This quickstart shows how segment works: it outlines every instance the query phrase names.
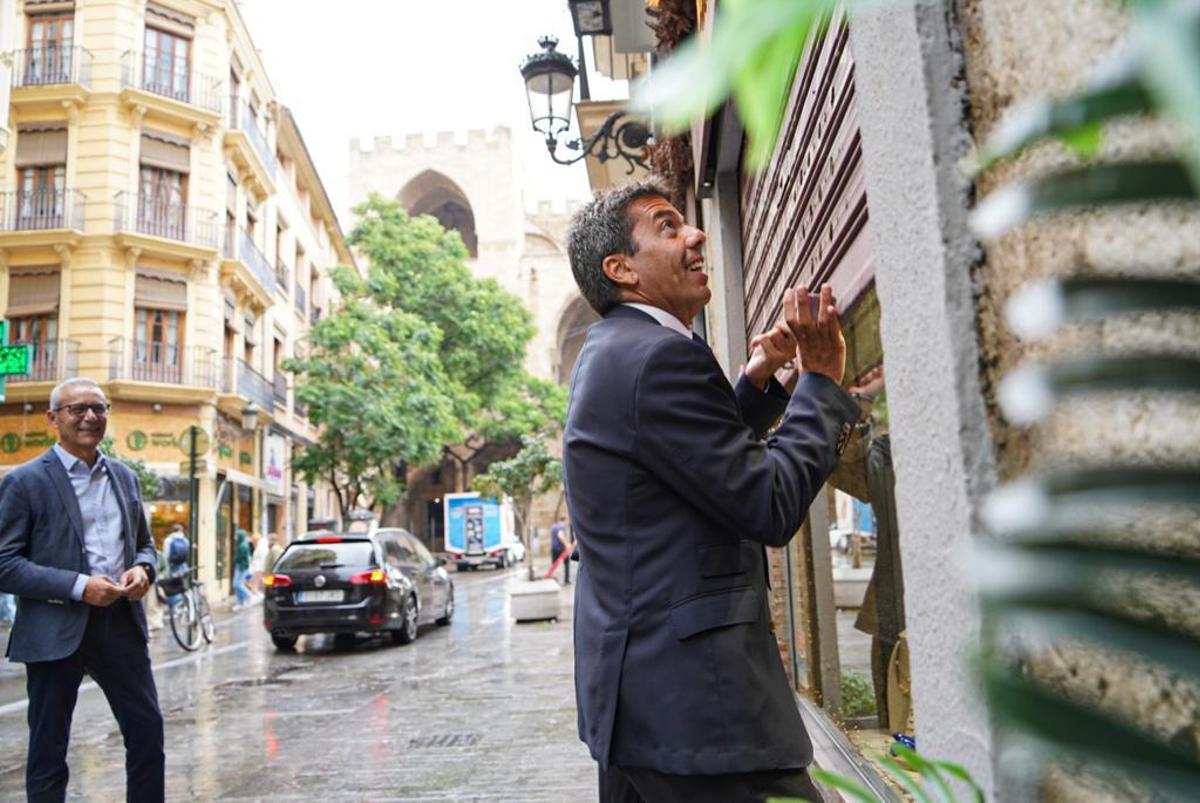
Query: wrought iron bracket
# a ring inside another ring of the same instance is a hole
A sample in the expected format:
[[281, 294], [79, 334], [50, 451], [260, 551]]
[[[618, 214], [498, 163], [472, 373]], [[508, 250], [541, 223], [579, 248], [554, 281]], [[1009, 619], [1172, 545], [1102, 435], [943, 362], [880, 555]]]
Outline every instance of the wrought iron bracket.
[[593, 156], [602, 164], [613, 159], [624, 159], [627, 165], [626, 175], [632, 174], [637, 167], [650, 171], [650, 160], [648, 146], [652, 139], [652, 133], [646, 124], [632, 117], [624, 110], [618, 110], [608, 116], [593, 136], [585, 140], [577, 139], [566, 142], [564, 147], [580, 153], [570, 158], [561, 158], [557, 152], [558, 141], [547, 135], [546, 143], [550, 156], [556, 163], [564, 165], [572, 164], [588, 156]]

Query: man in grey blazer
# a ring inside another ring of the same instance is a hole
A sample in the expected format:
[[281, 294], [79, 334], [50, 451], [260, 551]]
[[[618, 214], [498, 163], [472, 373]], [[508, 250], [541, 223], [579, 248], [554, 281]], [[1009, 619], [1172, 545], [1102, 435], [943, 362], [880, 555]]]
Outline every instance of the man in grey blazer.
[[0, 589], [18, 596], [18, 614], [8, 642], [8, 658], [26, 664], [30, 738], [26, 771], [27, 798], [31, 801], [63, 801], [69, 776], [66, 758], [71, 721], [79, 687], [85, 672], [101, 687], [117, 719], [126, 747], [127, 800], [160, 801], [164, 798], [163, 723], [150, 664], [146, 620], [141, 601], [153, 582], [157, 560], [135, 474], [119, 461], [101, 455], [98, 448], [106, 430], [109, 406], [101, 388], [91, 379], [78, 378], [65, 381], [52, 391], [47, 418], [60, 441], [42, 456], [11, 471], [0, 482]]
[[[604, 318], [589, 329], [572, 378], [564, 444], [565, 489], [580, 556], [575, 605], [575, 674], [579, 731], [601, 768], [601, 799], [660, 801], [760, 801], [772, 796], [822, 800], [807, 773], [813, 751], [785, 676], [769, 620], [764, 545], [783, 546], [796, 534], [817, 491], [835, 466], [860, 410], [841, 386], [846, 351], [829, 287], [822, 288], [815, 317], [805, 288], [784, 291], [782, 324], [755, 339], [746, 370], [732, 387], [706, 344], [687, 328], [711, 297], [704, 268], [704, 233], [686, 223], [659, 187], [644, 184], [620, 188], [593, 201], [577, 215], [568, 240], [574, 277], [585, 299]], [[785, 361], [798, 357], [804, 369], [791, 397], [772, 377]], [[782, 415], [782, 422], [764, 444], [767, 429]]]

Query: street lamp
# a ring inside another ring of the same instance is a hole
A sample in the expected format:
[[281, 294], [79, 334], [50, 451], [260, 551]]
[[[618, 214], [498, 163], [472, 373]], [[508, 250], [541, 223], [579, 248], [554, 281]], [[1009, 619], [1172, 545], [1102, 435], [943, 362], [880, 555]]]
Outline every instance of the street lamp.
[[609, 116], [590, 139], [574, 139], [564, 143], [567, 148], [580, 153], [570, 158], [562, 158], [557, 154], [558, 140], [569, 129], [575, 77], [581, 73], [569, 56], [557, 51], [558, 39], [553, 36], [544, 36], [537, 40], [542, 50], [527, 57], [520, 67], [525, 84], [533, 129], [544, 136], [548, 152], [556, 163], [566, 165], [572, 164], [590, 155], [602, 163], [615, 158], [623, 158], [628, 166], [627, 174], [632, 174], [636, 167], [649, 170], [647, 146], [651, 139], [651, 132], [643, 122], [634, 119], [623, 110], [618, 110]]
[[607, 35], [612, 33], [612, 25], [610, 11], [610, 0], [568, 0], [574, 29], [577, 37], [593, 35]]
[[247, 407], [242, 410], [242, 420], [241, 424], [244, 431], [250, 432], [255, 431], [257, 427], [259, 411], [255, 404], [252, 401]]

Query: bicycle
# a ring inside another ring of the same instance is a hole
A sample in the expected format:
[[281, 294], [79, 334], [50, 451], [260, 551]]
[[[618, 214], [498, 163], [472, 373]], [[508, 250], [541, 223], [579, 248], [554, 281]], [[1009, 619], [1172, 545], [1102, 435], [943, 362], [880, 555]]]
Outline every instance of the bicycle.
[[[198, 569], [194, 568], [185, 573], [160, 577], [156, 583], [157, 592], [161, 601], [169, 607], [172, 633], [177, 643], [186, 651], [194, 651], [199, 648], [202, 639], [207, 643], [212, 644], [215, 628], [212, 613], [203, 590], [205, 585], [195, 577]], [[169, 605], [168, 598], [175, 595], [180, 595], [173, 606]]]

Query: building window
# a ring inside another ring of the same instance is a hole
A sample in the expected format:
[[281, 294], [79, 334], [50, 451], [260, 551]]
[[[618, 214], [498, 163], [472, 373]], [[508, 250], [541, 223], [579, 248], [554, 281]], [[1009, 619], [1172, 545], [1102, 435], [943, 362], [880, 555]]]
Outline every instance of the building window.
[[134, 354], [134, 378], [139, 380], [177, 383], [181, 382], [182, 356], [182, 344], [184, 328], [184, 313], [176, 310], [167, 310], [143, 307], [137, 307], [136, 312]]
[[28, 17], [28, 46], [24, 68], [23, 82], [27, 85], [42, 85], [70, 83], [74, 20], [72, 15], [38, 15]]
[[144, 83], [147, 90], [185, 102], [189, 102], [190, 66], [190, 41], [182, 36], [148, 26], [145, 30], [144, 43]]
[[63, 222], [65, 164], [21, 168], [18, 172], [17, 229], [41, 229], [62, 228]]
[[142, 165], [140, 177], [139, 212], [140, 230], [150, 234], [181, 240], [185, 238], [185, 202], [188, 177], [182, 173], [162, 168]]

